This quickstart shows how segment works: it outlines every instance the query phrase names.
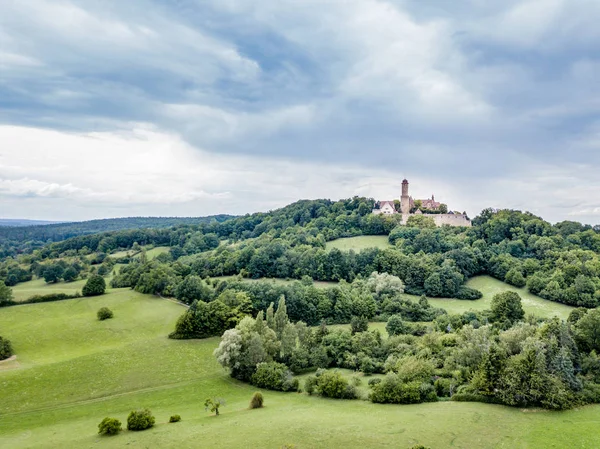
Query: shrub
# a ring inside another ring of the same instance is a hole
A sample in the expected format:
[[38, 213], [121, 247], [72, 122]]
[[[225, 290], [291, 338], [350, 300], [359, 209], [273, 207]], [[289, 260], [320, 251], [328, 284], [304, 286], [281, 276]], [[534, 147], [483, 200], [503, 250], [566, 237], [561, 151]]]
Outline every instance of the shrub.
[[181, 421], [181, 416], [177, 414], [176, 415], [172, 415], [169, 420], [169, 423], [175, 423]]
[[316, 376], [310, 376], [308, 377], [307, 377], [304, 384], [304, 388], [306, 392], [310, 395], [312, 395], [315, 391], [317, 386], [318, 380]]
[[114, 316], [112, 311], [106, 307], [103, 307], [98, 310], [97, 315], [98, 320], [102, 321], [108, 319], [113, 318], [113, 316]]
[[263, 407], [264, 399], [262, 393], [258, 392], [255, 392], [250, 402], [250, 404], [249, 408], [252, 409], [261, 408]]
[[127, 429], [134, 431], [140, 431], [145, 430], [154, 426], [155, 422], [155, 418], [154, 417], [149, 409], [142, 409], [144, 410], [132, 411], [129, 415], [127, 421]]
[[463, 286], [461, 287], [460, 287], [456, 295], [457, 300], [458, 299], [469, 300], [476, 300], [482, 298], [483, 296], [482, 292], [478, 290], [469, 287]]
[[520, 288], [526, 286], [526, 280], [522, 273], [518, 269], [514, 268], [507, 272], [505, 278], [505, 282], [509, 284]]
[[10, 358], [13, 354], [13, 349], [10, 341], [0, 336], [0, 360], [4, 360]]
[[371, 387], [372, 387], [381, 383], [382, 379], [380, 378], [373, 378], [368, 381], [368, 385]]
[[257, 387], [280, 391], [288, 391], [297, 390], [299, 384], [297, 379], [294, 379], [291, 372], [285, 364], [274, 362], [263, 363], [257, 365], [256, 371], [252, 376], [251, 383]]
[[358, 397], [358, 395], [355, 387], [349, 384], [347, 379], [345, 379], [338, 371], [329, 371], [320, 375], [317, 379], [317, 389], [321, 396], [339, 399], [354, 399]]
[[393, 373], [389, 373], [380, 383], [373, 385], [369, 397], [372, 402], [379, 403], [385, 403], [408, 404], [433, 401], [438, 400], [432, 384], [417, 381], [405, 382], [397, 375]]
[[85, 285], [82, 290], [83, 296], [89, 297], [90, 296], [96, 296], [101, 295], [105, 293], [106, 285], [105, 281], [103, 277], [99, 275], [92, 275], [87, 281]]
[[115, 435], [122, 430], [122, 425], [119, 419], [106, 417], [102, 421], [98, 426], [98, 433], [102, 435]]

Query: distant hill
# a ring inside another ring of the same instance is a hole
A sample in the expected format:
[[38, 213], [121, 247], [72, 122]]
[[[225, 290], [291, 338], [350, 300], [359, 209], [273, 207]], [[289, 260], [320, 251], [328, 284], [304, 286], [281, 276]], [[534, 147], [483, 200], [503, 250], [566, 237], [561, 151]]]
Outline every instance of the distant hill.
[[20, 227], [35, 226], [64, 223], [63, 222], [57, 221], [34, 220], [21, 219], [0, 219], [0, 227]]
[[[13, 225], [5, 225], [0, 227], [0, 243], [9, 241], [20, 242], [36, 241], [41, 242], [58, 242], [73, 237], [108, 231], [115, 231], [146, 228], [159, 229], [179, 225], [195, 225], [205, 223], [222, 222], [235, 217], [230, 215], [221, 214], [204, 217], [135, 217], [108, 219], [101, 219], [81, 222], [26, 225], [17, 226]], [[17, 220], [22, 222], [28, 220]], [[11, 220], [1, 220], [6, 222]]]

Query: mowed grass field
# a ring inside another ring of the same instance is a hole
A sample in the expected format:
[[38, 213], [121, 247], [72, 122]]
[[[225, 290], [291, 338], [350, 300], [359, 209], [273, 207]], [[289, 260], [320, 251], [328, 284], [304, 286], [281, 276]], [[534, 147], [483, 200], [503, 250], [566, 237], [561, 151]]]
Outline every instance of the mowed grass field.
[[15, 301], [22, 301], [36, 295], [45, 295], [59, 293], [75, 294], [78, 291], [80, 294], [87, 280], [78, 280], [70, 283], [60, 282], [53, 284], [47, 284], [42, 277], [41, 278], [18, 284], [12, 288], [13, 292], [13, 297]]
[[573, 308], [563, 304], [546, 300], [528, 292], [526, 288], [517, 288], [509, 285], [490, 276], [479, 276], [469, 280], [466, 285], [482, 292], [484, 296], [480, 299], [474, 301], [451, 299], [430, 298], [429, 300], [432, 305], [446, 309], [450, 313], [462, 313], [469, 310], [476, 310], [474, 311], [489, 309], [493, 295], [507, 291], [513, 291], [518, 293], [522, 299], [522, 305], [526, 313], [532, 313], [537, 316], [545, 318], [555, 316], [566, 319]]
[[[374, 447], [409, 448], [418, 443], [433, 448], [598, 448], [598, 427], [600, 423], [600, 407], [596, 406], [561, 413], [518, 409], [486, 404], [445, 402], [405, 406], [372, 404], [365, 401], [341, 401], [310, 397], [305, 394], [264, 391], [266, 408], [259, 410], [246, 409], [254, 387], [232, 380], [216, 362], [212, 353], [218, 344], [219, 338], [190, 341], [174, 341], [167, 338], [183, 308], [170, 302], [124, 289], [116, 289], [103, 296], [50, 303], [18, 306], [0, 309], [0, 334], [11, 339], [18, 357], [16, 362], [0, 366], [0, 447], [13, 448], [119, 448], [123, 447], [142, 448], [280, 448], [287, 443], [299, 448], [357, 448]], [[148, 406], [158, 419], [154, 429], [142, 432], [124, 432], [114, 437], [97, 436], [97, 424], [106, 416], [117, 417], [124, 423], [130, 410]], [[212, 396], [225, 398], [226, 403], [219, 418], [204, 412], [203, 401]], [[114, 319], [101, 322], [96, 320], [96, 310], [106, 305], [116, 313]], [[169, 416], [176, 413], [182, 416], [183, 422], [167, 425]]]
[[356, 236], [358, 237], [341, 238], [326, 243], [326, 249], [329, 250], [336, 248], [342, 251], [354, 250], [356, 252], [369, 248], [376, 248], [385, 249], [391, 246], [389, 243], [387, 236]]

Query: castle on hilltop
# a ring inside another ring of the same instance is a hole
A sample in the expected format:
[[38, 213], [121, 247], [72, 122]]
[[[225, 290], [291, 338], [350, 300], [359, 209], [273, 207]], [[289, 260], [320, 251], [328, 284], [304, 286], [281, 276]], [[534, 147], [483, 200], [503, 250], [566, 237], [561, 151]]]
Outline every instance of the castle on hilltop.
[[449, 210], [446, 204], [435, 201], [435, 197], [433, 194], [431, 199], [414, 200], [409, 194], [409, 182], [405, 178], [402, 183], [402, 194], [400, 200], [384, 201], [377, 201], [373, 210], [373, 214], [383, 214], [387, 215], [402, 214], [402, 223], [405, 224], [410, 216], [415, 215], [423, 215], [432, 218], [437, 226], [447, 225], [454, 226], [471, 226], [471, 222], [465, 212], [462, 213]]

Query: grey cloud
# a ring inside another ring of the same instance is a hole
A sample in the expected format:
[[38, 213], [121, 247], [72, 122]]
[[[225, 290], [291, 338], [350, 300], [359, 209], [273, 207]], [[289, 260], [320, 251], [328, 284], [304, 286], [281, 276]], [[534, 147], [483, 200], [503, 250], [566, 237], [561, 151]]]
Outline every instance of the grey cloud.
[[[599, 131], [600, 98], [597, 19], [600, 9], [593, 0], [455, 1], [432, 0], [427, 2], [358, 0], [343, 2], [292, 1], [260, 2], [241, 0], [202, 2], [190, 0], [72, 1], [52, 2], [27, 0], [9, 2], [0, 21], [0, 122], [78, 132], [126, 130], [134, 122], [144, 122], [180, 136], [192, 145], [215, 155], [238, 155], [356, 167], [376, 173], [383, 168], [401, 176], [436, 178], [448, 186], [459, 181], [467, 193], [487, 182], [495, 186], [529, 175], [531, 201], [515, 201], [515, 191], [497, 193], [484, 188], [487, 196], [463, 202], [484, 207], [493, 203], [547, 209], [556, 217], [585, 210], [593, 218], [596, 205], [574, 182], [566, 182], [573, 197], [572, 211], [537, 193], [553, 184], [539, 173], [577, 162], [586, 175], [581, 177], [594, 185], [589, 173], [600, 166]], [[273, 204], [268, 192], [261, 192], [265, 204]], [[297, 184], [287, 189], [302, 196]]]

